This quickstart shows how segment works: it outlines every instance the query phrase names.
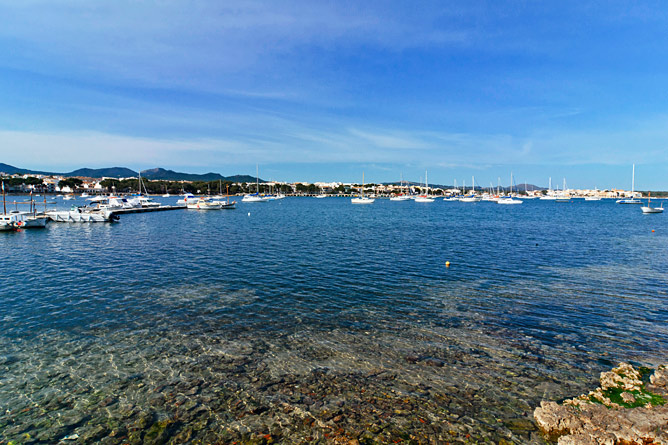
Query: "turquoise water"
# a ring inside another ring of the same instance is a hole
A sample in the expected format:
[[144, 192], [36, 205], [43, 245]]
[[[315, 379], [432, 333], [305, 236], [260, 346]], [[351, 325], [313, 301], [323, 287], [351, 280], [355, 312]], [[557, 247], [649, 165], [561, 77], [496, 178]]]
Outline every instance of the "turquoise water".
[[[184, 210], [122, 216], [119, 223], [82, 225], [50, 224], [47, 229], [0, 234], [0, 321], [0, 441], [38, 443], [102, 441], [106, 443], [263, 442], [302, 443], [391, 442], [543, 442], [530, 422], [533, 409], [542, 400], [558, 400], [592, 390], [600, 372], [622, 360], [651, 365], [664, 361], [668, 350], [668, 280], [668, 220], [665, 215], [642, 215], [638, 206], [621, 206], [609, 201], [559, 203], [527, 200], [522, 206], [437, 202], [426, 204], [380, 200], [369, 206], [353, 206], [347, 198], [289, 198], [269, 203], [239, 204], [235, 210], [201, 212]], [[177, 198], [157, 198], [168, 204]]]

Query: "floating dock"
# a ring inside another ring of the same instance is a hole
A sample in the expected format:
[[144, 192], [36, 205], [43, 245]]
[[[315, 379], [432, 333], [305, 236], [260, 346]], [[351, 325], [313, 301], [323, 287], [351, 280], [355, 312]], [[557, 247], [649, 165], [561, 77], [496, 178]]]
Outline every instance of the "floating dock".
[[137, 208], [119, 209], [111, 211], [115, 215], [120, 215], [134, 213], [157, 212], [161, 211], [182, 210], [187, 208], [183, 205], [175, 205], [173, 206], [146, 207]]

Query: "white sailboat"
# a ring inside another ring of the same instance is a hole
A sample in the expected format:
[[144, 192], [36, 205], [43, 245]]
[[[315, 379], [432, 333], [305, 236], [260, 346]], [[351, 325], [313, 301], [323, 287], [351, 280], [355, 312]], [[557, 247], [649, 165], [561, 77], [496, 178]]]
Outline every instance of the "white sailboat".
[[648, 193], [648, 197], [647, 206], [646, 206], [641, 207], [641, 209], [643, 214], [648, 214], [663, 213], [663, 204], [662, 202], [661, 207], [651, 207], [650, 204], [651, 198], [649, 194]]
[[414, 200], [416, 202], [425, 203], [429, 203], [434, 201], [434, 199], [430, 194], [429, 196], [429, 191], [427, 175], [427, 171], [425, 171], [425, 184], [426, 194], [422, 195], [416, 196]]
[[556, 200], [556, 196], [553, 195], [552, 186], [551, 177], [549, 177], [549, 184], [547, 194], [538, 198], [541, 200], [550, 200], [552, 201]]
[[[407, 193], [401, 193], [398, 195], [392, 196], [389, 201], [406, 201], [411, 199], [410, 195]], [[401, 174], [400, 184], [400, 188], [403, 189], [403, 178]], [[408, 188], [407, 186], [406, 189]]]
[[635, 194], [634, 193], [635, 169], [635, 164], [633, 164], [632, 177], [632, 187], [631, 198], [625, 198], [617, 200], [616, 203], [621, 204], [641, 204], [643, 203], [639, 200], [634, 198]]
[[261, 196], [259, 193], [259, 168], [256, 164], [256, 194], [247, 194], [242, 198], [242, 202], [248, 203], [257, 202], [266, 202], [270, 200], [268, 197]]
[[563, 182], [563, 188], [561, 192], [556, 196], [555, 202], [570, 202], [571, 198], [569, 193], [567, 193], [566, 184], [566, 180], [564, 177]]
[[363, 173], [363, 180], [361, 190], [361, 196], [357, 197], [351, 199], [351, 203], [354, 204], [372, 204], [375, 200], [376, 199], [366, 197], [364, 194], [364, 171]]
[[507, 205], [516, 205], [521, 204], [524, 202], [522, 200], [514, 199], [513, 200], [512, 193], [513, 179], [513, 175], [511, 171], [510, 191], [508, 197], [500, 198], [497, 202], [498, 204]]
[[475, 192], [475, 179], [473, 175], [472, 178], [472, 190], [470, 195], [462, 197], [459, 200], [462, 202], [469, 202], [467, 203], [474, 202], [472, 203], [480, 202], [482, 198], [481, 197], [476, 195]]

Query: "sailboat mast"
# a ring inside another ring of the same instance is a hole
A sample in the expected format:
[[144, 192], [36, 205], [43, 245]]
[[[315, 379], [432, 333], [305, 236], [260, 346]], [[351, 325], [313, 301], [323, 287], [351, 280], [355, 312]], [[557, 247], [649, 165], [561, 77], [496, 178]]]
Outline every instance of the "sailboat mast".
[[259, 166], [260, 165], [256, 164], [256, 183], [257, 193], [259, 196]]
[[4, 181], [2, 181], [2, 187], [3, 205], [3, 214], [7, 215], [6, 214], [6, 207], [5, 190]]
[[633, 164], [632, 177], [632, 200], [634, 197], [634, 189], [635, 171], [635, 164]]
[[363, 180], [361, 190], [361, 195], [363, 199], [364, 197], [364, 171], [363, 174]]

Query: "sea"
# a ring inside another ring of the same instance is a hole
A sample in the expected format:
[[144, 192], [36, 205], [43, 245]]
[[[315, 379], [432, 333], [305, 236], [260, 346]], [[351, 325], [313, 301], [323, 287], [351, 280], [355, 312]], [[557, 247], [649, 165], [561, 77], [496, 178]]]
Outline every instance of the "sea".
[[[265, 203], [237, 203], [236, 209], [215, 211], [182, 210], [122, 215], [116, 223], [80, 224], [50, 223], [47, 228], [0, 233], [0, 444], [39, 443], [340, 443], [548, 443], [533, 423], [533, 410], [543, 401], [560, 401], [596, 389], [600, 373], [622, 362], [654, 367], [668, 360], [668, 215], [642, 215], [639, 206], [573, 199], [570, 203], [530, 200], [514, 206], [480, 203], [391, 201], [378, 198], [373, 205], [352, 205], [349, 198], [290, 197]], [[87, 202], [48, 197], [61, 208]], [[177, 197], [155, 199], [173, 205]]]

